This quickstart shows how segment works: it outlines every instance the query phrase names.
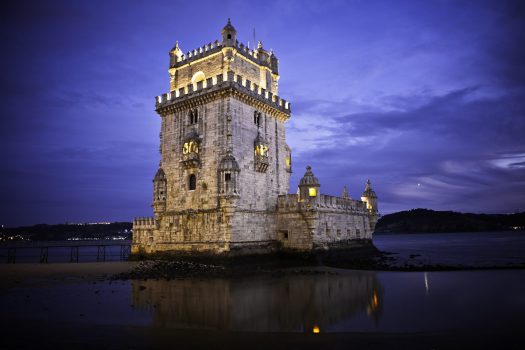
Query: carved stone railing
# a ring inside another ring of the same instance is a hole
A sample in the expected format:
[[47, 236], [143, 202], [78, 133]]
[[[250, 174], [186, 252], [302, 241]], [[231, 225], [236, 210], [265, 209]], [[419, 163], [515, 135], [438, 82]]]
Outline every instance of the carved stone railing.
[[140, 218], [135, 218], [133, 221], [133, 228], [144, 229], [151, 229], [156, 227], [156, 224], [154, 218], [150, 217], [138, 217]]

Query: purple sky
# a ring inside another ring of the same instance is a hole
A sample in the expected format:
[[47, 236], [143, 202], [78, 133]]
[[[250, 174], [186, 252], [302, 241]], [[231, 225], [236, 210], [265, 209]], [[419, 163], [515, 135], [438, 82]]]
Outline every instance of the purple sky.
[[188, 1], [161, 1], [20, 1], [0, 5], [2, 50], [0, 154], [1, 200], [0, 225], [96, 221], [129, 221], [135, 216], [151, 215], [152, 179], [158, 164], [158, 138], [160, 119], [154, 111], [154, 96], [168, 91], [168, 53], [177, 39], [185, 52], [218, 38], [229, 16], [242, 42], [252, 42], [253, 27], [266, 48], [273, 48], [280, 61], [280, 96], [292, 102], [293, 113], [286, 132], [295, 160], [290, 192], [294, 192], [307, 163], [320, 180], [322, 193], [338, 195], [346, 184], [352, 197], [359, 198], [367, 178], [371, 178], [383, 214], [418, 207], [476, 212], [503, 213], [525, 210], [525, 3], [521, 1]]

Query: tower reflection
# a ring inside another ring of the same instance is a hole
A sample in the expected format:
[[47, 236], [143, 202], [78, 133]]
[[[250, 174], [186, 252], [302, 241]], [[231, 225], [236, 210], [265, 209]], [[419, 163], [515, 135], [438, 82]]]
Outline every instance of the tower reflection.
[[344, 275], [294, 275], [283, 277], [264, 277], [260, 279], [251, 278], [243, 280], [217, 279], [198, 280], [192, 279], [167, 281], [163, 280], [132, 281], [132, 299], [135, 307], [152, 311], [154, 326], [189, 329], [208, 329], [242, 331], [254, 331], [321, 332], [332, 325], [360, 314], [366, 314], [377, 323], [382, 313], [383, 290], [374, 272], [354, 271]]

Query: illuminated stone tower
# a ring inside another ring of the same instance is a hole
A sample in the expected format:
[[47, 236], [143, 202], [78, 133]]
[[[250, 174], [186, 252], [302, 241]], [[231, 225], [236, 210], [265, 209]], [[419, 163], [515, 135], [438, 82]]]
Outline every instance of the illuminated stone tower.
[[[136, 218], [133, 225], [133, 253], [150, 253], [162, 251], [241, 254], [272, 251], [279, 248], [310, 250], [356, 239], [370, 239], [373, 228], [369, 223], [371, 212], [362, 201], [322, 195], [319, 191], [320, 185], [309, 167], [299, 186], [299, 195], [288, 195], [292, 160], [285, 136], [285, 123], [290, 117], [290, 104], [278, 96], [278, 60], [274, 53], [266, 51], [260, 41], [257, 48], [252, 49], [238, 42], [236, 30], [229, 20], [221, 32], [222, 40], [213, 42], [184, 54], [177, 42], [170, 52], [170, 91], [156, 98], [156, 110], [161, 119], [160, 144], [161, 163], [153, 181], [153, 206], [154, 218]], [[332, 224], [337, 235], [332, 235], [327, 227]]]
[[278, 60], [274, 54], [265, 50], [261, 43], [253, 50], [238, 42], [236, 30], [229, 21], [222, 30], [222, 42], [216, 41], [184, 54], [178, 44], [170, 51], [170, 92], [156, 98], [156, 110], [161, 118], [161, 158], [160, 167], [154, 180], [154, 220], [137, 220], [133, 234], [147, 251], [166, 250], [230, 251], [239, 248], [258, 249], [266, 246], [274, 239], [277, 197], [288, 193], [291, 170], [290, 148], [286, 145], [284, 124], [290, 117], [290, 104], [278, 96]]

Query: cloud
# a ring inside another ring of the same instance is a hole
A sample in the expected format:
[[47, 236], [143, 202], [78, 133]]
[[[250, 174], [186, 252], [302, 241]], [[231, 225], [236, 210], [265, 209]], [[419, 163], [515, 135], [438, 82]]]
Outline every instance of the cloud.
[[[525, 98], [525, 94], [512, 92], [497, 98], [488, 98], [478, 93], [481, 87], [469, 87], [437, 96], [427, 97], [425, 103], [410, 108], [410, 103], [399, 103], [406, 109], [393, 111], [344, 114], [344, 110], [337, 111], [338, 103], [334, 103], [333, 116], [326, 117], [314, 114], [296, 115], [297, 122], [290, 125], [289, 132], [293, 151], [300, 145], [299, 152], [294, 152], [297, 164], [313, 163], [315, 173], [320, 179], [324, 191], [337, 195], [344, 184], [353, 183], [354, 192], [369, 177], [373, 179], [380, 197], [387, 202], [391, 202], [390, 211], [413, 207], [430, 207], [438, 209], [446, 209], [452, 206], [465, 210], [486, 210], [497, 211], [502, 207], [521, 207], [514, 194], [511, 199], [494, 200], [500, 197], [495, 189], [504, 184], [517, 187], [525, 199], [525, 189], [518, 188], [525, 178], [524, 158], [525, 146], [522, 140], [525, 133], [525, 118], [520, 107]], [[457, 204], [458, 198], [464, 198], [461, 205]], [[405, 96], [401, 96], [402, 101], [411, 100]], [[296, 182], [301, 173], [293, 175]], [[478, 198], [475, 202], [467, 198]]]

